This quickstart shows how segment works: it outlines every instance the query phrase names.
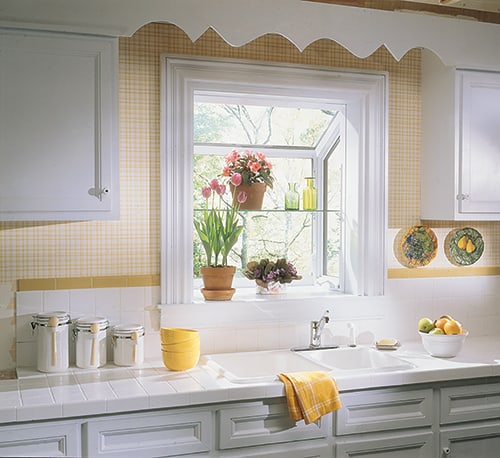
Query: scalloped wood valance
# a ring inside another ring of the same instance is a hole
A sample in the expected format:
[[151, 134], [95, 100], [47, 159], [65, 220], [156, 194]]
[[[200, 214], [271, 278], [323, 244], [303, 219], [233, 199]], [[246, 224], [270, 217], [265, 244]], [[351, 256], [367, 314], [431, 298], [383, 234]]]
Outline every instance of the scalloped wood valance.
[[367, 57], [383, 44], [398, 61], [412, 48], [426, 48], [431, 50], [447, 65], [463, 67], [500, 70], [500, 25], [463, 19], [396, 11], [386, 11], [296, 0], [202, 0], [133, 0], [0, 0], [0, 26], [119, 36], [131, 36], [137, 29], [150, 22], [166, 22], [178, 25], [194, 42], [211, 26], [225, 41], [234, 46], [240, 46], [260, 36], [271, 33], [285, 36], [301, 51], [318, 39], [332, 39], [360, 58]]

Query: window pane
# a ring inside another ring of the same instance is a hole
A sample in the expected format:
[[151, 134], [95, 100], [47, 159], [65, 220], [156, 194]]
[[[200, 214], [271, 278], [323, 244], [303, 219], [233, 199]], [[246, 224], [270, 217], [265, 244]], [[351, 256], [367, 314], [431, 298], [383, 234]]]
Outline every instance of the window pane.
[[[263, 258], [272, 258], [285, 257], [297, 267], [299, 274], [303, 276], [303, 282], [312, 283], [313, 269], [312, 263], [313, 237], [312, 214], [305, 212], [284, 212], [284, 197], [288, 180], [299, 183], [298, 190], [302, 191], [303, 177], [311, 174], [311, 160], [300, 158], [275, 158], [270, 158], [273, 165], [273, 173], [275, 177], [275, 182], [273, 190], [268, 190], [264, 199], [264, 206], [262, 211], [240, 212], [240, 219], [244, 226], [243, 232], [234, 248], [230, 258], [229, 263], [243, 269], [250, 260], [259, 260]], [[201, 188], [221, 172], [224, 160], [222, 155], [195, 155], [194, 162], [195, 177], [194, 218], [200, 218], [207, 201], [201, 196]], [[194, 278], [200, 278], [199, 267], [205, 264], [205, 255], [200, 241], [195, 231], [193, 252], [194, 258]]]
[[203, 103], [199, 102], [194, 105], [195, 126], [194, 131], [194, 143], [217, 143], [251, 145], [315, 147], [333, 119], [331, 113], [326, 113], [320, 109], [316, 109], [289, 107], [228, 104], [216, 103]]
[[327, 156], [324, 164], [326, 188], [326, 194], [325, 209], [328, 210], [325, 220], [325, 224], [324, 243], [325, 247], [324, 270], [324, 274], [339, 279], [341, 266], [340, 265], [342, 241], [342, 185], [343, 173], [342, 175], [344, 157], [342, 148], [337, 143]]

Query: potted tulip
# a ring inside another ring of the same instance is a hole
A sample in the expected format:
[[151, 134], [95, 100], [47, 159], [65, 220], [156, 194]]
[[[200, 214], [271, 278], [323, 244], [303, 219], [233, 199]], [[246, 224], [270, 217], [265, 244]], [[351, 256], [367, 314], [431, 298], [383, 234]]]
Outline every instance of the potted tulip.
[[238, 212], [240, 203], [245, 202], [246, 198], [246, 193], [242, 191], [238, 193], [235, 205], [226, 205], [223, 197], [226, 192], [226, 185], [213, 178], [210, 183], [202, 188], [202, 194], [207, 203], [200, 219], [194, 219], [194, 226], [203, 246], [206, 257], [206, 266], [202, 266], [200, 269], [205, 287], [201, 290], [205, 300], [230, 300], [235, 291], [232, 287], [232, 281], [236, 270], [235, 266], [228, 266], [228, 255], [236, 243], [243, 229], [239, 222]]
[[240, 203], [240, 209], [245, 210], [261, 210], [265, 192], [268, 187], [272, 189], [274, 180], [271, 171], [273, 166], [262, 152], [254, 152], [247, 150], [243, 153], [234, 150], [225, 156], [225, 164], [221, 175], [229, 180], [229, 184], [233, 197], [233, 204], [237, 203], [238, 194], [243, 190], [247, 195], [246, 202]]

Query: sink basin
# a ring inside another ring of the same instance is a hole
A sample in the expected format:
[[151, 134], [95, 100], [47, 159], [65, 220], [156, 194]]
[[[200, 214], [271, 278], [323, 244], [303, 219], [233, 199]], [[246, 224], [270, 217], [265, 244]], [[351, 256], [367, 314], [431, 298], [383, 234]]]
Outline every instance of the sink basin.
[[355, 347], [349, 348], [323, 349], [301, 352], [301, 355], [308, 359], [330, 367], [334, 373], [341, 371], [361, 371], [366, 372], [393, 371], [411, 369], [414, 365], [390, 354], [370, 347]]
[[370, 347], [356, 347], [350, 348], [320, 349], [316, 350], [295, 352], [288, 350], [278, 350], [232, 353], [208, 355], [203, 356], [202, 362], [220, 375], [234, 383], [261, 383], [276, 380], [279, 373], [308, 371], [326, 371], [340, 374], [396, 371], [411, 369], [414, 365], [394, 356]]
[[331, 369], [320, 362], [305, 358], [300, 355], [289, 350], [273, 350], [269, 351], [263, 351], [232, 353], [207, 355], [202, 358], [203, 362], [218, 373], [234, 383], [254, 383], [269, 382], [277, 379], [277, 374], [285, 372], [314, 371], [328, 371]]

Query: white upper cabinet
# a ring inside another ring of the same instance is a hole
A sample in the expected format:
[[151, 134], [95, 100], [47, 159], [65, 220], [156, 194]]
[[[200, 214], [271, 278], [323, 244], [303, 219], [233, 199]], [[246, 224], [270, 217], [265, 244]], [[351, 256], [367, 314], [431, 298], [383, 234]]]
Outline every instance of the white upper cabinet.
[[118, 73], [117, 62], [118, 39], [68, 34], [40, 33], [0, 30], [0, 220], [86, 220], [119, 218], [119, 172], [117, 88]]
[[459, 69], [445, 66], [429, 51], [423, 51], [422, 97], [422, 146], [421, 169], [421, 219], [464, 221], [469, 220], [500, 220], [500, 72]]

